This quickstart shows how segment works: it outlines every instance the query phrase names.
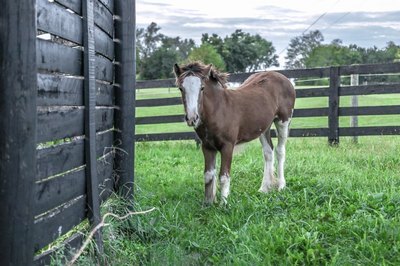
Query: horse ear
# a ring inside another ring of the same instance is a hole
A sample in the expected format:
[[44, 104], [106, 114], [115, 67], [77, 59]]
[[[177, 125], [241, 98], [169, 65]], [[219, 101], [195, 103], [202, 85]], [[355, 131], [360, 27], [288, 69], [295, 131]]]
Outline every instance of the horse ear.
[[174, 70], [173, 68], [175, 76], [178, 77], [180, 76], [182, 72], [180, 68], [176, 62], [174, 65]]
[[213, 64], [209, 64], [211, 65], [208, 65], [206, 69], [205, 68], [206, 75], [207, 77], [211, 77], [213, 74]]

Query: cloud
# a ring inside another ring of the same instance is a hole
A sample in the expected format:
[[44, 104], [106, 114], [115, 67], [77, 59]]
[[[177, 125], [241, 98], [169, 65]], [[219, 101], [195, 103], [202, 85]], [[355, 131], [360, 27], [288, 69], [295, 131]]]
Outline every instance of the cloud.
[[[291, 39], [299, 35], [321, 15], [321, 13], [307, 13], [288, 8], [262, 4], [252, 6], [253, 11], [248, 14], [243, 10], [238, 17], [237, 11], [230, 13], [228, 6], [224, 11], [215, 6], [212, 13], [199, 9], [192, 8], [192, 4], [177, 6], [170, 1], [166, 3], [146, 0], [137, 1], [137, 27], [145, 27], [152, 22], [156, 22], [161, 28], [162, 33], [171, 37], [179, 36], [184, 39], [189, 38], [194, 40], [199, 44], [203, 33], [215, 33], [222, 37], [229, 35], [237, 29], [241, 29], [252, 34], [258, 34], [272, 42], [278, 52], [282, 51], [289, 43]], [[400, 10], [384, 12], [334, 12], [325, 14], [310, 30], [321, 30], [327, 44], [334, 39], [341, 39], [344, 44], [355, 44], [365, 47], [384, 47], [390, 40], [400, 45]], [[283, 63], [284, 52], [279, 60]]]

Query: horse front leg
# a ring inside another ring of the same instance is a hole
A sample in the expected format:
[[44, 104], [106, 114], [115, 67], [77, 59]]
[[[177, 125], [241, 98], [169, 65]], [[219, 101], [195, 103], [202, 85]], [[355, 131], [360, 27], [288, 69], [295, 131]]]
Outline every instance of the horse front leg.
[[207, 149], [206, 147], [202, 146], [202, 149], [204, 157], [205, 164], [204, 171], [205, 194], [205, 203], [207, 204], [211, 204], [215, 201], [216, 191], [216, 172], [215, 167], [216, 155], [216, 151]]
[[234, 145], [228, 144], [226, 144], [221, 151], [221, 159], [220, 178], [220, 182], [221, 196], [222, 202], [226, 204], [230, 191], [230, 178], [231, 180], [230, 173], [231, 166], [233, 151]]

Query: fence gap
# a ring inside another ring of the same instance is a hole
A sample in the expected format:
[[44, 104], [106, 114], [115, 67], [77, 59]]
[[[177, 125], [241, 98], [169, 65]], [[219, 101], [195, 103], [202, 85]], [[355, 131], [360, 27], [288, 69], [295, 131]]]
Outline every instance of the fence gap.
[[[351, 82], [350, 86], [358, 86], [359, 84], [359, 74], [351, 74], [351, 77], [350, 82]], [[358, 126], [358, 117], [357, 115], [353, 115], [350, 119], [350, 126], [353, 127], [357, 128]], [[351, 107], [358, 108], [358, 95], [352, 95], [351, 98]], [[354, 136], [353, 137], [353, 141], [354, 143], [358, 143], [358, 136], [356, 135]]]
[[339, 90], [340, 82], [339, 67], [330, 67], [330, 75], [329, 98], [329, 115], [328, 124], [329, 130], [328, 137], [328, 141], [330, 145], [335, 145], [339, 144]]
[[[95, 56], [94, 33], [94, 7], [93, 0], [83, 0], [82, 3], [83, 25], [84, 60], [84, 87], [85, 109], [85, 151], [86, 173], [86, 188], [88, 211], [88, 217], [92, 227], [94, 227], [101, 222], [100, 209], [100, 204], [97, 173], [96, 142], [96, 127], [95, 123], [96, 119], [96, 98], [95, 75]], [[96, 233], [95, 238], [98, 250], [101, 254], [103, 250], [101, 231], [99, 229]]]
[[0, 12], [0, 106], [0, 217], [0, 265], [32, 265], [34, 250], [33, 244], [34, 204], [34, 183], [36, 175], [36, 125], [37, 115], [36, 111], [37, 89], [36, 44], [36, 1], [29, 1], [16, 0], [12, 1], [2, 1]]
[[117, 150], [115, 158], [115, 170], [118, 177], [115, 184], [121, 195], [132, 200], [133, 193], [134, 171], [134, 161], [135, 143], [134, 139], [135, 131], [135, 104], [136, 70], [135, 37], [135, 20], [136, 14], [135, 1], [115, 0], [114, 7], [115, 19], [114, 23], [115, 27], [115, 61], [117, 62], [115, 65], [115, 103], [117, 107], [115, 111], [115, 143]]

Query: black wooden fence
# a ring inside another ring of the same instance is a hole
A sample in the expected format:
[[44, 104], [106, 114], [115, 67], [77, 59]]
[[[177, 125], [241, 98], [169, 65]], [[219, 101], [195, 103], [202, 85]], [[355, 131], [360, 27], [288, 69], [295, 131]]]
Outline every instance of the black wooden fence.
[[[329, 143], [339, 143], [339, 136], [391, 135], [400, 135], [400, 120], [396, 126], [345, 127], [339, 127], [339, 116], [371, 115], [400, 114], [400, 105], [384, 106], [340, 107], [339, 104], [341, 96], [361, 95], [384, 94], [400, 93], [400, 83], [394, 82], [387, 84], [375, 84], [355, 86], [343, 86], [340, 81], [341, 77], [353, 74], [396, 74], [400, 75], [400, 63], [389, 63], [387, 64], [357, 65], [309, 69], [287, 70], [283, 70], [277, 71], [290, 78], [298, 79], [301, 78], [329, 78], [329, 87], [324, 87], [301, 89], [296, 90], [297, 98], [328, 97], [328, 107], [317, 108], [297, 109], [294, 110], [294, 117], [328, 117], [328, 127], [320, 128], [295, 128], [290, 130], [290, 136], [295, 137], [328, 137]], [[195, 139], [195, 134], [192, 130], [191, 132], [147, 134], [140, 134], [136, 135], [136, 141], [180, 140], [183, 139]], [[183, 122], [183, 115], [165, 115], [161, 116], [139, 117], [135, 119], [137, 125]], [[136, 107], [164, 106], [181, 104], [181, 99], [177, 97], [175, 98], [149, 99], [139, 100], [136, 101]], [[162, 80], [138, 81], [136, 88], [143, 89], [175, 87], [175, 79]], [[253, 73], [240, 73], [230, 75], [229, 82], [242, 82]]]
[[[2, 2], [0, 33], [0, 56], [1, 60], [0, 83], [0, 219], [0, 265], [47, 265], [54, 250], [41, 251], [45, 247], [88, 218], [93, 227], [100, 222], [99, 206], [116, 188], [129, 198], [132, 193], [134, 166], [134, 149], [135, 25], [135, 0], [39, 0], [33, 1], [15, 0]], [[78, 232], [64, 242], [72, 247], [80, 246], [83, 237]], [[102, 250], [101, 233], [96, 236], [98, 248]]]

